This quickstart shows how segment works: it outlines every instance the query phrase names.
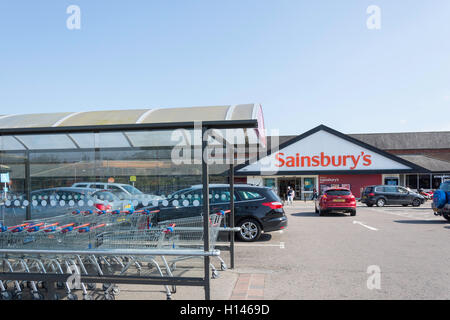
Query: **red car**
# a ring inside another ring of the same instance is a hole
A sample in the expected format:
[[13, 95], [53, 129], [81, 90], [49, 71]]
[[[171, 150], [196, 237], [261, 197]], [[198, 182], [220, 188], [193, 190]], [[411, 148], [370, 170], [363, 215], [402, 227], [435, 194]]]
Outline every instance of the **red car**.
[[315, 212], [322, 216], [327, 213], [332, 212], [349, 212], [351, 216], [356, 216], [356, 200], [354, 196], [350, 190], [342, 188], [333, 188], [325, 191], [315, 202]]

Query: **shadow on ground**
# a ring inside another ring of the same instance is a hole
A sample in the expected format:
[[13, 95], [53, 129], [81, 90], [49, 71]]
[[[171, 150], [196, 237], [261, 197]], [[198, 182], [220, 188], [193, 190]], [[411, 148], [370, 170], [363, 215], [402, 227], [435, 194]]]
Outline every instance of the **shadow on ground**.
[[408, 224], [447, 224], [448, 222], [444, 220], [445, 221], [437, 220], [395, 220], [393, 221], [397, 223]]
[[[429, 207], [418, 207], [404, 206], [398, 205], [400, 206], [388, 205], [390, 206], [385, 206], [381, 207], [373, 206], [369, 208], [372, 208], [381, 210], [385, 209], [411, 209], [415, 211], [418, 210], [424, 210], [428, 211], [433, 210]], [[356, 207], [365, 207], [367, 206], [363, 206], [359, 205]]]
[[324, 216], [319, 216], [318, 213], [312, 212], [297, 212], [299, 213], [295, 213], [291, 214], [291, 216], [302, 217], [314, 217], [318, 218], [327, 217], [338, 217], [349, 216], [348, 214], [340, 213], [329, 213], [322, 215]]

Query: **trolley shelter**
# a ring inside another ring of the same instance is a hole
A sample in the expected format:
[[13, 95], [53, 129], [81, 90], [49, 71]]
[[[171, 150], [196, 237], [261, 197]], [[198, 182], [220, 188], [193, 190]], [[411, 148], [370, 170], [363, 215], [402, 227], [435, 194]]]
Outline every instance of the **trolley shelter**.
[[[196, 286], [204, 288], [205, 299], [210, 299], [210, 279], [218, 273], [214, 265], [218, 261], [226, 266], [217, 247], [217, 239], [225, 234], [225, 249], [230, 251], [230, 268], [234, 267], [234, 168], [235, 164], [245, 162], [251, 148], [264, 144], [264, 127], [260, 105], [231, 106], [158, 110], [127, 110], [95, 113], [85, 114], [49, 114], [14, 116], [0, 116], [0, 164], [2, 191], [0, 206], [0, 292], [3, 298], [20, 298], [23, 290], [22, 281], [28, 281], [33, 299], [45, 298], [38, 288], [43, 283], [47, 284], [50, 298], [58, 298], [53, 290], [55, 283], [60, 283], [70, 298], [74, 298], [73, 290], [80, 289], [88, 300], [88, 288], [101, 283], [106, 298], [113, 298], [119, 284], [145, 284], [162, 286], [169, 299], [177, 286]], [[229, 188], [213, 191], [209, 189], [209, 183], [229, 183]], [[214, 203], [229, 203], [229, 210], [210, 211]], [[198, 191], [190, 191], [189, 186], [202, 184]], [[75, 274], [78, 288], [71, 284]]]

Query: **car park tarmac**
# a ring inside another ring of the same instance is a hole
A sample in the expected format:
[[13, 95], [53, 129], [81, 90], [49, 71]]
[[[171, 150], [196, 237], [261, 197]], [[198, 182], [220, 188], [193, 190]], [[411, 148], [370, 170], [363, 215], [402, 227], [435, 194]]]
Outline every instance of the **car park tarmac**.
[[[358, 204], [356, 217], [352, 217], [346, 214], [329, 214], [320, 218], [314, 211], [314, 204], [310, 202], [296, 201], [293, 205], [285, 207], [289, 222], [288, 229], [261, 235], [259, 241], [250, 243], [236, 242], [236, 268], [220, 272], [220, 277], [211, 281], [211, 296], [213, 300], [244, 299], [269, 300], [282, 299], [292, 300], [301, 299], [450, 299], [450, 274], [447, 265], [450, 260], [450, 253], [445, 249], [450, 230], [450, 224], [444, 219], [433, 214], [430, 201], [419, 207], [388, 206], [381, 208]], [[117, 300], [136, 299], [165, 299], [163, 287], [121, 285]], [[178, 300], [202, 300], [204, 296], [202, 287], [177, 287], [177, 291], [172, 298]], [[222, 251], [221, 257], [228, 263], [228, 252]], [[186, 267], [185, 276], [190, 271]]]

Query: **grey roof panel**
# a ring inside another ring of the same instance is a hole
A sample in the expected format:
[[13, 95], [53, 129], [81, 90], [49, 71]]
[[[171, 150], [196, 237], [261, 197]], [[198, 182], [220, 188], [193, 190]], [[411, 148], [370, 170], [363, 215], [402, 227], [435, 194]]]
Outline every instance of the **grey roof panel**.
[[[362, 134], [347, 134], [349, 136], [383, 150], [402, 150], [425, 149], [450, 149], [450, 131], [444, 131], [440, 132], [421, 132], [399, 133], [384, 133]], [[279, 136], [279, 145], [298, 136], [296, 135]], [[268, 143], [274, 138], [268, 137]]]
[[403, 149], [401, 150], [414, 149], [445, 149], [450, 148], [450, 131], [443, 131], [441, 132], [417, 132], [395, 133], [384, 133], [362, 134], [349, 134], [349, 136], [384, 150], [396, 150]]
[[450, 162], [445, 161], [422, 155], [398, 155], [398, 157], [402, 158], [415, 164], [425, 168], [433, 172], [450, 172]]

